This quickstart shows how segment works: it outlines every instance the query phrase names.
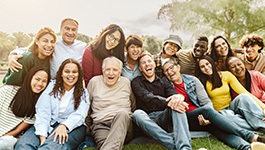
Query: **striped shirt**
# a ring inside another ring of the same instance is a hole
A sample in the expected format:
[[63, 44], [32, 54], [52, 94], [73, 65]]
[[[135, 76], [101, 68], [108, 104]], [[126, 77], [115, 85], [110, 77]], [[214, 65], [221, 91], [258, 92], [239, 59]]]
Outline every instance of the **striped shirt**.
[[0, 136], [1, 136], [10, 131], [20, 124], [23, 121], [27, 123], [32, 124], [34, 123], [34, 119], [25, 118], [17, 117], [15, 116], [9, 107], [10, 104], [15, 95], [19, 89], [20, 88], [19, 86], [7, 85], [2, 85], [0, 88]]

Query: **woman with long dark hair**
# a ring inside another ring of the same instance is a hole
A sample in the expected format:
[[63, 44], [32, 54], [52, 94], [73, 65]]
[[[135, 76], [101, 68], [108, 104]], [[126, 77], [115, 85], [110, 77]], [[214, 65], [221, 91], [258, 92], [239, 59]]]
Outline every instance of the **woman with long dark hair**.
[[46, 90], [42, 94], [39, 99], [36, 105], [36, 120], [34, 126], [29, 129], [20, 139], [16, 144], [15, 149], [27, 149], [25, 150], [41, 148], [54, 149], [76, 149], [79, 144], [84, 140], [86, 128], [85, 123], [85, 118], [87, 114], [89, 106], [89, 96], [87, 90], [83, 86], [83, 81], [82, 83], [83, 76], [79, 62], [73, 59], [69, 58], [64, 61], [59, 68], [56, 77], [55, 82], [53, 79], [49, 84]]
[[119, 26], [115, 24], [111, 24], [105, 28], [100, 34], [100, 35], [95, 38], [86, 48], [83, 55], [82, 60], [82, 67], [84, 74], [85, 85], [87, 85], [91, 78], [96, 75], [101, 75], [102, 73], [101, 68], [103, 59], [109, 56], [114, 56], [121, 60], [123, 62], [124, 62], [124, 58], [125, 38], [123, 31], [120, 26]]
[[[26, 75], [23, 83], [21, 87], [20, 86], [8, 85], [5, 84], [0, 87], [0, 133], [1, 138], [0, 139], [0, 149], [4, 149], [3, 145], [11, 147], [13, 149], [14, 142], [16, 142], [16, 137], [17, 137], [32, 124], [34, 123], [35, 105], [39, 97], [42, 92], [46, 87], [49, 81], [49, 71], [41, 67], [33, 67]], [[4, 147], [7, 149], [9, 147]]]

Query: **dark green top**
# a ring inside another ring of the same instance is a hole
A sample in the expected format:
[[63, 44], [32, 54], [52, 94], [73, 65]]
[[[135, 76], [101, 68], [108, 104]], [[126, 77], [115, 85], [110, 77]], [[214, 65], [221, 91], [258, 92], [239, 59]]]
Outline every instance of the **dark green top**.
[[40, 59], [35, 55], [31, 52], [29, 51], [27, 51], [23, 53], [23, 57], [17, 61], [23, 65], [23, 68], [17, 72], [11, 72], [11, 70], [9, 69], [3, 80], [3, 84], [14, 85], [21, 86], [23, 82], [25, 76], [30, 69], [35, 66], [41, 66], [47, 68], [48, 71], [50, 67], [49, 63], [49, 59], [48, 57], [45, 59]]

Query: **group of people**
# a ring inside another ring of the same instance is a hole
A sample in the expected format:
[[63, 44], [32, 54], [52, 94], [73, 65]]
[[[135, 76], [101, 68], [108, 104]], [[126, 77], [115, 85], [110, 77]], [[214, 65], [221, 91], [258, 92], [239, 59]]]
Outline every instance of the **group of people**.
[[254, 34], [246, 35], [239, 43], [244, 50], [244, 54], [236, 54], [232, 49], [226, 39], [221, 36], [216, 36], [209, 45], [207, 36], [202, 36], [196, 39], [192, 50], [182, 50], [183, 40], [177, 35], [169, 34], [162, 43], [162, 51], [156, 55], [152, 55], [148, 52], [143, 50], [143, 41], [139, 36], [132, 34], [126, 38], [121, 27], [115, 24], [111, 24], [102, 30], [98, 36], [89, 43], [86, 43], [76, 40], [79, 25], [77, 21], [71, 18], [66, 18], [61, 23], [60, 34], [58, 38], [52, 29], [45, 27], [38, 32], [28, 48], [21, 48], [13, 50], [9, 56], [10, 67], [3, 80], [3, 84], [0, 88], [0, 149], [81, 149], [84, 145], [91, 146], [95, 143], [96, 149], [109, 150], [107, 149], [119, 150], [134, 137], [134, 133], [140, 131], [158, 141], [167, 148], [173, 150], [192, 150], [190, 132], [203, 130], [207, 131], [226, 144], [239, 150], [252, 150], [265, 149], [265, 136], [258, 135], [265, 132], [264, 112], [265, 90], [265, 72], [265, 55], [262, 51], [264, 44], [263, 39], [259, 36]]

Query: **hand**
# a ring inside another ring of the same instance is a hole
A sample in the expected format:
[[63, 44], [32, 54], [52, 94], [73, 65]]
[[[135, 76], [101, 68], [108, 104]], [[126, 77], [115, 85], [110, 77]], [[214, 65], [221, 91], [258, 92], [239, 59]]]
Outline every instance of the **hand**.
[[17, 69], [22, 69], [23, 66], [17, 61], [19, 59], [23, 57], [22, 55], [18, 55], [10, 54], [8, 57], [9, 67], [11, 71], [11, 72], [15, 72], [13, 71], [18, 72], [19, 70]]
[[56, 142], [57, 136], [58, 138], [59, 144], [63, 144], [68, 141], [68, 137], [67, 128], [65, 125], [62, 124], [58, 126], [55, 130], [49, 137], [53, 136], [54, 134], [54, 138], [53, 142]]
[[199, 115], [198, 118], [199, 124], [202, 126], [206, 126], [210, 124], [211, 124], [210, 120], [206, 120], [203, 116], [204, 115]]
[[46, 137], [40, 135], [39, 137], [40, 141], [40, 145], [41, 145], [46, 141]]
[[186, 111], [187, 108], [188, 110], [188, 105], [185, 101], [184, 103], [184, 99], [185, 99], [183, 95], [179, 94], [174, 94], [176, 95], [173, 95], [167, 98], [166, 100], [168, 103], [168, 107], [170, 107], [172, 109], [181, 113], [185, 113]]

